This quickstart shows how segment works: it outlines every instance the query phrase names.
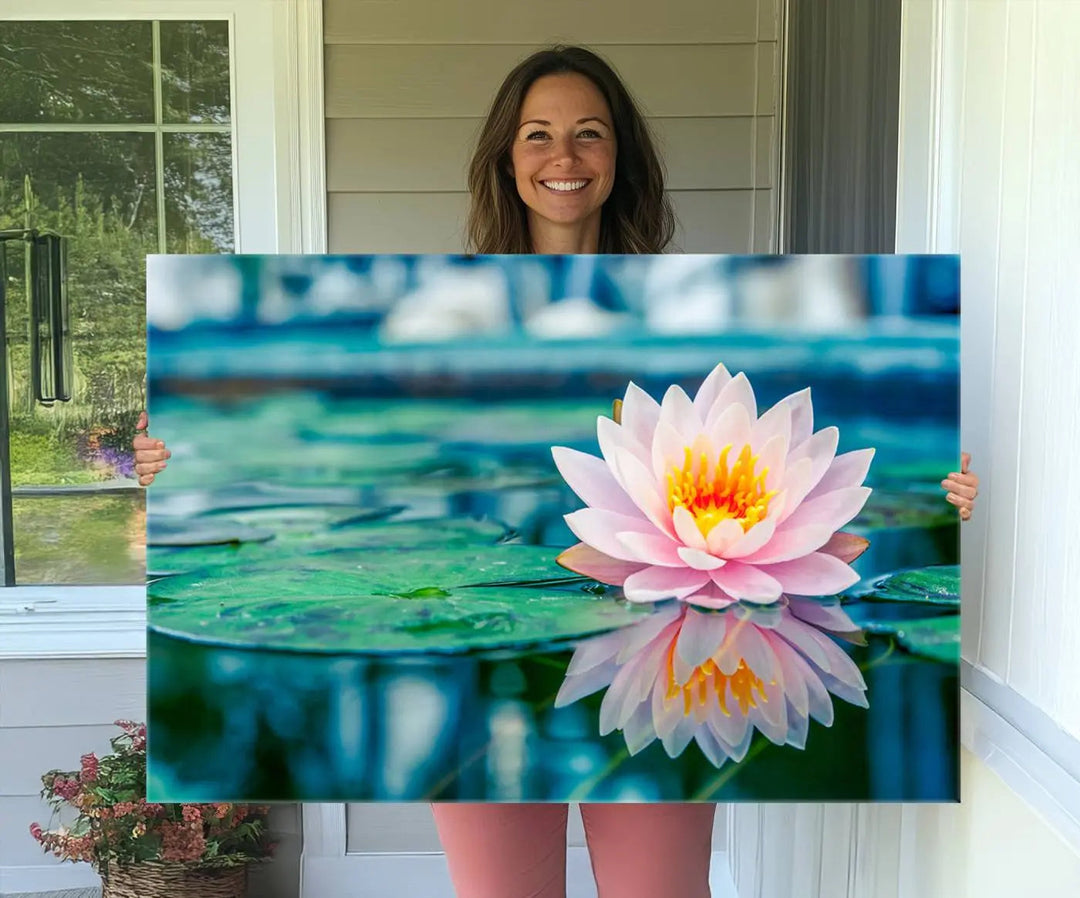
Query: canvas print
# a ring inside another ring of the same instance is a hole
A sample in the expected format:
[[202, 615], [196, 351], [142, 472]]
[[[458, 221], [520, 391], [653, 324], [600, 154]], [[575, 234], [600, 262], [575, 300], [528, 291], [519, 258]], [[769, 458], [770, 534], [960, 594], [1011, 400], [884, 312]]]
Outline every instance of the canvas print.
[[940, 482], [959, 465], [959, 259], [954, 256], [684, 256], [151, 256], [148, 261], [148, 432], [172, 453], [148, 492], [148, 797], [154, 801], [958, 801], [959, 519]]

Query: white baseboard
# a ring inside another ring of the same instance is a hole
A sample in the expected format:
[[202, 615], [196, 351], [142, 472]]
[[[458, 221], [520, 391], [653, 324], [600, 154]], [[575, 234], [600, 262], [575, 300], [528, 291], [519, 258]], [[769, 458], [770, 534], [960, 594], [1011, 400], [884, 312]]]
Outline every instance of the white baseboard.
[[0, 866], [0, 897], [25, 894], [62, 892], [66, 890], [77, 890], [100, 889], [101, 879], [88, 864], [57, 863], [27, 866]]
[[[302, 863], [301, 898], [399, 898], [404, 895], [420, 898], [454, 898], [444, 855], [440, 853], [388, 853], [384, 854], [351, 855], [338, 858], [308, 858]], [[598, 898], [587, 851], [582, 847], [570, 846], [567, 855], [567, 898]], [[726, 853], [717, 850], [713, 855], [710, 874], [711, 898], [738, 898]]]

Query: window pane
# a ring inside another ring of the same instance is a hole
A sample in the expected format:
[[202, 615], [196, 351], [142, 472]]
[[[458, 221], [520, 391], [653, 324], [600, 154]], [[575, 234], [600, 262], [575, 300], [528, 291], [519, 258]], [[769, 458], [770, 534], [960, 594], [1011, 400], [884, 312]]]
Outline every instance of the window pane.
[[81, 493], [60, 497], [13, 498], [16, 573], [19, 584], [126, 584], [137, 585], [145, 582], [145, 493], [136, 487], [125, 494], [99, 495]]
[[21, 22], [5, 21], [0, 24], [0, 123], [154, 123], [151, 23], [147, 22]]
[[233, 229], [233, 200], [231, 140], [228, 134], [166, 134], [164, 144], [167, 251], [171, 253], [231, 252], [234, 246]]
[[137, 552], [139, 503], [135, 489], [130, 496], [68, 495], [53, 498], [27, 495], [27, 487], [67, 488], [123, 479], [134, 486], [130, 446], [137, 414], [144, 404], [145, 338], [145, 254], [158, 251], [153, 134], [0, 134], [0, 229], [30, 227], [53, 230], [69, 238], [68, 284], [75, 378], [73, 401], [44, 407], [33, 399], [30, 375], [29, 331], [22, 244], [7, 243], [6, 310], [16, 579], [20, 582], [137, 582], [138, 578], [118, 578], [129, 552]]
[[167, 123], [228, 123], [230, 119], [230, 80], [228, 23], [224, 21], [200, 22], [162, 22], [160, 26], [162, 75], [163, 121]]

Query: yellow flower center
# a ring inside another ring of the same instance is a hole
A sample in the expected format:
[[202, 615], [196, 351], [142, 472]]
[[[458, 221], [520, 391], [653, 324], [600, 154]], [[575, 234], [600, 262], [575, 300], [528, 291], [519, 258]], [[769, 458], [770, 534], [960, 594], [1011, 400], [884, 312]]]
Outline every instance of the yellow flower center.
[[684, 716], [689, 716], [696, 706], [701, 708], [708, 702], [708, 687], [710, 680], [715, 687], [717, 702], [723, 714], [730, 717], [731, 713], [727, 706], [727, 687], [729, 686], [742, 714], [746, 714], [749, 708], [768, 701], [763, 682], [746, 664], [744, 659], [740, 659], [737, 669], [729, 676], [724, 674], [713, 660], [709, 659], [694, 669], [686, 682], [681, 684], [676, 681], [673, 662], [675, 647], [674, 640], [667, 655], [667, 683], [666, 700], [670, 701], [683, 694]]
[[701, 533], [705, 536], [720, 522], [727, 519], [736, 519], [745, 532], [765, 517], [770, 499], [776, 494], [776, 490], [765, 492], [765, 481], [768, 471], [767, 467], [756, 473], [755, 468], [760, 456], [753, 456], [749, 445], [744, 445], [733, 465], [729, 468], [727, 461], [732, 445], [725, 446], [715, 464], [711, 465], [704, 451], [695, 461], [692, 449], [686, 447], [684, 465], [680, 468], [673, 468], [667, 475], [669, 509], [673, 511], [678, 505], [686, 508], [692, 515]]

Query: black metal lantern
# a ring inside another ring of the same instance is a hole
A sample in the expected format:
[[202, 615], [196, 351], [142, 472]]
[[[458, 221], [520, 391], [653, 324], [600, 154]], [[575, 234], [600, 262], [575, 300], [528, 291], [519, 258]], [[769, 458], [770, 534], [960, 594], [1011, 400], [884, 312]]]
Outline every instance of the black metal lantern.
[[36, 235], [31, 242], [31, 279], [35, 287], [30, 296], [31, 316], [30, 351], [33, 391], [36, 399], [43, 404], [70, 401], [72, 394], [72, 359], [67, 292], [67, 242], [58, 235]]
[[[24, 259], [27, 275], [26, 286], [30, 315], [31, 377], [35, 399], [47, 405], [71, 399], [73, 368], [67, 297], [66, 240], [58, 235], [29, 230], [0, 231], [0, 350], [7, 354], [6, 328], [7, 242], [20, 240], [24, 245]], [[4, 586], [15, 586], [8, 395], [6, 358], [0, 360], [0, 582]]]
[[[72, 393], [73, 368], [67, 288], [67, 240], [58, 235], [30, 230], [0, 231], [0, 249], [6, 241], [22, 241], [25, 245], [27, 272], [27, 288], [30, 316], [30, 360], [33, 393], [38, 402], [49, 405], [59, 401], [70, 401]], [[0, 308], [5, 300], [6, 274], [6, 253], [0, 250]]]

